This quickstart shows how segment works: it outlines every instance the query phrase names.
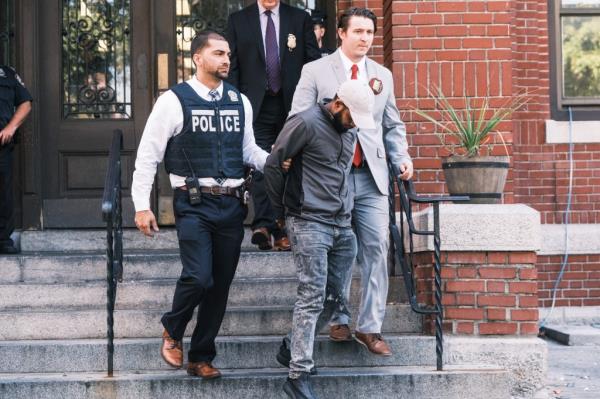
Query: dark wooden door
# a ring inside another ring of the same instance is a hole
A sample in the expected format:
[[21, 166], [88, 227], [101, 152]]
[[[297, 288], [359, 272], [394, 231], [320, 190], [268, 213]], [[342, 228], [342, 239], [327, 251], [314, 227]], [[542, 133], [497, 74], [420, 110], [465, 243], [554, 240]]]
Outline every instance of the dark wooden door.
[[47, 0], [39, 3], [39, 49], [38, 54], [40, 131], [41, 153], [42, 224], [44, 228], [102, 227], [100, 203], [106, 170], [108, 150], [114, 129], [120, 129], [124, 132], [123, 178], [124, 196], [124, 224], [131, 226], [133, 222], [133, 207], [129, 196], [136, 149], [152, 104], [153, 92], [150, 69], [152, 58], [151, 2], [144, 0]]

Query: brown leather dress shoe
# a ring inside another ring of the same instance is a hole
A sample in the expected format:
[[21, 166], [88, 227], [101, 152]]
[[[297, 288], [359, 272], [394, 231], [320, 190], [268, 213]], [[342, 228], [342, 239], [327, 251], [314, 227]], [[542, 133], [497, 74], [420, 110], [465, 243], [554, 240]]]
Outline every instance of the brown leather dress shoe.
[[193, 376], [198, 376], [204, 379], [212, 379], [221, 377], [221, 372], [216, 368], [214, 368], [210, 362], [189, 362], [187, 369], [187, 374]]
[[342, 325], [334, 325], [330, 327], [330, 333], [329, 335], [330, 339], [336, 342], [341, 342], [352, 341], [352, 335], [348, 325], [346, 323]]
[[274, 241], [273, 249], [276, 251], [290, 251], [291, 249], [290, 241], [289, 241], [288, 237], [284, 236], [283, 237], [279, 239]]
[[268, 250], [272, 249], [271, 240], [271, 235], [266, 227], [261, 227], [254, 230], [251, 239], [251, 243], [257, 245], [260, 250]]
[[371, 353], [382, 356], [391, 356], [392, 353], [389, 347], [380, 334], [374, 333], [361, 333], [355, 330], [355, 340], [359, 343], [366, 347]]
[[161, 350], [161, 355], [164, 361], [171, 366], [177, 368], [181, 368], [183, 365], [183, 356], [182, 345], [181, 341], [177, 341], [170, 337], [169, 333], [165, 329], [162, 336], [163, 340]]

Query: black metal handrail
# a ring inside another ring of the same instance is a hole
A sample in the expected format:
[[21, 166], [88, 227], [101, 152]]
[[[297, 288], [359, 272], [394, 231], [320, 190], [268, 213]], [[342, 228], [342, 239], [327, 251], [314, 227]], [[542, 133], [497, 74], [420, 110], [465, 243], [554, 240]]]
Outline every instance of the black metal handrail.
[[[443, 371], [443, 333], [442, 329], [443, 315], [441, 277], [441, 247], [439, 213], [439, 203], [449, 201], [458, 202], [470, 200], [468, 196], [420, 196], [416, 194], [412, 180], [404, 181], [397, 177], [399, 173], [390, 166], [390, 229], [392, 237], [391, 247], [394, 261], [400, 264], [408, 297], [412, 310], [419, 314], [435, 314], [436, 358], [437, 371]], [[433, 236], [434, 242], [434, 261], [435, 303], [433, 308], [421, 306], [417, 300], [415, 282], [413, 274], [413, 264], [412, 259], [414, 254], [413, 235]], [[433, 206], [434, 223], [433, 230], [418, 230], [415, 226], [412, 213], [412, 203], [429, 204]], [[400, 223], [396, 224], [396, 207], [394, 185], [398, 188], [401, 209], [400, 216]], [[409, 245], [408, 255], [405, 249], [403, 237], [405, 231], [403, 227], [404, 223], [404, 217], [406, 217], [408, 227]]]
[[102, 211], [103, 219], [106, 223], [107, 237], [107, 354], [107, 368], [109, 377], [113, 377], [114, 333], [114, 311], [117, 286], [117, 282], [121, 282], [123, 273], [122, 228], [121, 179], [121, 154], [123, 147], [123, 135], [121, 130], [114, 130], [109, 156], [102, 202]]

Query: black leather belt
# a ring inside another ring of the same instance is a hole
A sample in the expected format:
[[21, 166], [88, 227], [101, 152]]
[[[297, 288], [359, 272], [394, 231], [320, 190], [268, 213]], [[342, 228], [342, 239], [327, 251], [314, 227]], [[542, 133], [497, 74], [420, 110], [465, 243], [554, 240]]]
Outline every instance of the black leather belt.
[[201, 187], [201, 192], [206, 194], [210, 194], [214, 196], [219, 196], [223, 195], [228, 196], [232, 196], [237, 198], [241, 198], [241, 189], [238, 187], [234, 188], [230, 187], [216, 186], [205, 187]]
[[[203, 185], [200, 189], [201, 193], [208, 194], [215, 196], [232, 196], [241, 199], [242, 197], [242, 191], [240, 187], [234, 187], [212, 186], [208, 187]], [[177, 188], [187, 192], [187, 186], [182, 186]]]

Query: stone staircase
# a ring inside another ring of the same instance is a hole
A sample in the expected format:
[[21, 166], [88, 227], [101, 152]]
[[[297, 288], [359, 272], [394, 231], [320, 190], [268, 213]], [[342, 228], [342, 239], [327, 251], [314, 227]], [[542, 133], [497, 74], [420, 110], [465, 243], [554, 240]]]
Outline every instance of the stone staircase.
[[[290, 253], [253, 252], [247, 234], [236, 276], [230, 292], [229, 306], [218, 340], [218, 354], [214, 364], [225, 372], [223, 378], [211, 382], [187, 376], [184, 370], [174, 370], [165, 365], [159, 354], [161, 327], [159, 318], [169, 308], [180, 267], [174, 230], [163, 230], [155, 239], [147, 239], [129, 229], [125, 234], [124, 282], [118, 285], [115, 318], [115, 378], [106, 378], [106, 299], [104, 243], [105, 233], [101, 231], [60, 231], [24, 232], [21, 239], [22, 255], [0, 257], [0, 398], [116, 398], [283, 398], [282, 386], [287, 372], [274, 360], [283, 336], [289, 329], [296, 289], [294, 265]], [[318, 337], [315, 347], [315, 358], [320, 374], [314, 378], [314, 387], [321, 398], [509, 398], [508, 373], [493, 367], [449, 367], [443, 372], [435, 371], [435, 342], [433, 337], [421, 335], [422, 321], [402, 300], [403, 292], [400, 279], [393, 279], [384, 331], [394, 355], [386, 358], [373, 356], [357, 343], [332, 343], [324, 336]], [[356, 309], [358, 292], [356, 279], [351, 309]]]

